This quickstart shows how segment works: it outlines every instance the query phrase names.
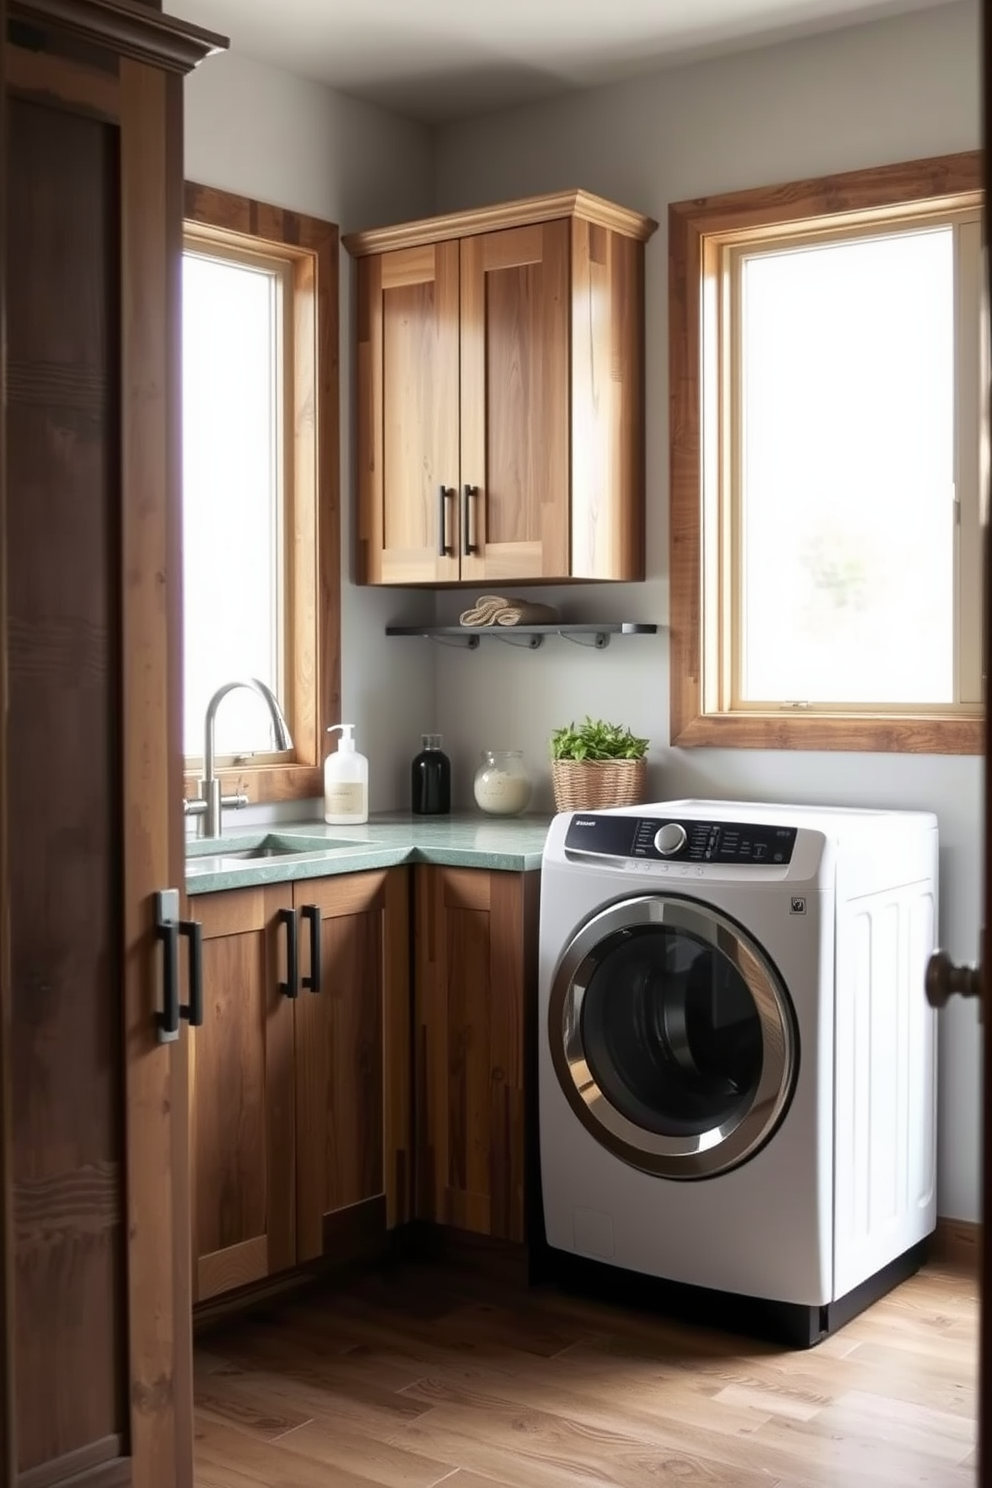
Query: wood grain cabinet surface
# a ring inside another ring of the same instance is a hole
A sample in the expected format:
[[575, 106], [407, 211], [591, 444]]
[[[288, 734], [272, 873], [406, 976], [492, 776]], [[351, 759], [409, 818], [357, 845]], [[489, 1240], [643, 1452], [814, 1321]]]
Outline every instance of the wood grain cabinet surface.
[[533, 1132], [533, 1113], [528, 1111], [535, 1034], [534, 1019], [539, 874], [423, 866], [415, 868], [415, 1046], [416, 1218], [513, 1243], [527, 1239], [526, 1195], [529, 1133]]
[[583, 192], [569, 192], [345, 237], [344, 244], [358, 260], [358, 519], [360, 580], [370, 584], [487, 584], [549, 580], [636, 580], [644, 577], [644, 515], [643, 256], [655, 222]]
[[199, 1302], [322, 1257], [344, 1261], [369, 1250], [410, 1213], [409, 1103], [410, 1099], [408, 871], [402, 868], [197, 896], [190, 911], [203, 925], [204, 1022], [192, 1040], [190, 1102], [194, 1299]]

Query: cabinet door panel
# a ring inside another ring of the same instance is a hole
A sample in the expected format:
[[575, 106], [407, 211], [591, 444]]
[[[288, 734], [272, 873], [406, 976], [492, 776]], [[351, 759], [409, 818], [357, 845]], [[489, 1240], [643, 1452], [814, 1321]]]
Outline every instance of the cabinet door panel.
[[359, 422], [360, 571], [365, 582], [385, 583], [441, 582], [458, 578], [458, 505], [456, 500], [459, 476], [458, 391], [458, 243], [442, 243], [361, 259], [358, 268], [359, 340], [358, 352]]
[[643, 253], [639, 243], [600, 225], [575, 218], [572, 223], [572, 307], [571, 432], [572, 515], [571, 560], [573, 577], [643, 580], [645, 557], [644, 502], [638, 495], [644, 490]]
[[445, 1191], [448, 1222], [460, 1227], [490, 1234], [491, 1025], [492, 988], [490, 974], [490, 910], [467, 907], [456, 896], [446, 897], [444, 962], [450, 973], [446, 980], [443, 1021], [447, 1031], [446, 1070], [440, 1084], [447, 1101], [447, 1155]]
[[[383, 1236], [388, 1225], [406, 1217], [409, 1076], [400, 1073], [408, 1058], [407, 876], [396, 870], [299, 883], [295, 888], [296, 905], [316, 904], [320, 910], [321, 990], [302, 993], [296, 1011], [298, 1198], [298, 1257], [303, 1262], [327, 1253], [343, 1260]], [[308, 948], [302, 958], [303, 976], [312, 975]], [[399, 1074], [399, 1089], [385, 1088]]]
[[114, 253], [115, 139], [107, 124], [11, 98], [10, 206], [20, 229], [10, 234], [8, 510], [5, 543], [8, 572], [10, 833], [17, 865], [10, 884], [10, 961], [13, 996], [13, 1157], [19, 1466], [25, 1472], [126, 1431], [120, 1399], [126, 1331], [125, 1148], [119, 1113], [121, 1031], [123, 1022], [120, 879], [123, 865], [119, 795], [120, 622], [114, 600], [117, 503], [114, 457], [120, 424], [109, 357], [118, 319]]
[[204, 1021], [191, 1046], [191, 1170], [196, 1301], [248, 1283], [292, 1265], [295, 1259], [293, 1183], [293, 1003], [279, 992], [285, 932], [279, 930], [278, 909], [291, 906], [290, 886], [199, 896], [194, 909], [203, 926]]
[[537, 875], [426, 867], [417, 870], [417, 1217], [515, 1242], [525, 1238], [525, 1028], [533, 995]]
[[464, 239], [461, 248], [461, 323], [462, 483], [478, 493], [469, 495], [468, 544], [477, 551], [462, 556], [462, 578], [479, 580], [567, 577], [570, 571], [569, 482], [569, 221], [556, 221]]

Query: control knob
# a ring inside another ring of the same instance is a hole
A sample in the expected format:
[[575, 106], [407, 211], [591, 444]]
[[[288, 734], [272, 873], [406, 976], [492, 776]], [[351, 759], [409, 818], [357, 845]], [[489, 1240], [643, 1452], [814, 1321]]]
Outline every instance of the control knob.
[[679, 823], [671, 822], [662, 826], [656, 834], [654, 840], [654, 844], [659, 853], [664, 856], [671, 856], [678, 852], [684, 845], [687, 839], [687, 835], [683, 826]]

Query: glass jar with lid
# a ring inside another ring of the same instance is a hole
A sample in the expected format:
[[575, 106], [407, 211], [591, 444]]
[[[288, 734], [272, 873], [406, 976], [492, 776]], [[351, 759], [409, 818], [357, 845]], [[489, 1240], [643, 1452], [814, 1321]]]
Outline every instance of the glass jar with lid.
[[532, 786], [531, 778], [523, 759], [522, 750], [483, 750], [481, 762], [475, 774], [473, 787], [476, 804], [482, 811], [495, 816], [513, 816], [525, 811], [530, 801]]

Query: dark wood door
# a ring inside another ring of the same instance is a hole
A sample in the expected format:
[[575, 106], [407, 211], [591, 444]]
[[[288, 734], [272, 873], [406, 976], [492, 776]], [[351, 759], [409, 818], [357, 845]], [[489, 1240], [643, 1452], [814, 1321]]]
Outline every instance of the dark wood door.
[[[989, 1306], [988, 1283], [992, 1276], [992, 1088], [992, 904], [992, 709], [989, 705], [989, 682], [986, 676], [984, 799], [984, 927], [981, 953], [985, 984], [984, 997], [983, 1127], [982, 1228], [979, 1394], [979, 1488], [992, 1488], [992, 1310]], [[982, 0], [983, 52], [985, 211], [985, 241], [988, 246], [989, 209], [992, 202], [992, 0]], [[992, 521], [986, 521], [985, 599], [984, 614], [986, 671], [992, 654]], [[992, 295], [992, 258], [986, 248], [987, 291]], [[992, 418], [992, 387], [986, 387], [986, 418]]]
[[[4, 929], [0, 929], [0, 1483], [5, 1485], [14, 1482], [13, 1360], [12, 1201], [10, 1087], [11, 1081], [9, 943]], [[5, 235], [0, 227], [0, 535], [6, 532], [5, 477], [6, 473], [5, 314]], [[0, 544], [0, 698], [7, 697], [6, 598], [6, 561]], [[0, 106], [0, 225], [6, 221], [6, 109]], [[9, 885], [7, 832], [0, 831], [0, 915], [8, 902]], [[6, 821], [6, 728], [0, 724], [0, 820]], [[0, 99], [5, 98], [6, 0], [0, 0]]]
[[368, 583], [437, 583], [459, 578], [459, 417], [458, 242], [442, 242], [364, 257], [358, 263], [358, 408], [359, 563], [362, 580]]
[[425, 866], [416, 870], [416, 1006], [417, 1218], [513, 1242], [525, 1240], [525, 1035], [534, 996], [538, 875]]
[[290, 994], [290, 936], [295, 943], [291, 884], [197, 896], [190, 901], [190, 913], [201, 921], [203, 938], [204, 1020], [190, 1044], [190, 1187], [192, 1199], [193, 1300], [199, 1302], [293, 1266], [295, 1259], [295, 1201], [293, 1000]]
[[301, 919], [301, 967], [304, 980], [313, 984], [315, 964], [305, 910], [314, 913], [319, 951], [319, 987], [304, 989], [296, 1005], [297, 1177], [297, 1250], [301, 1263], [323, 1256], [343, 1261], [381, 1245], [387, 1230], [409, 1217], [409, 981], [408, 876], [404, 868], [301, 882], [295, 886], [294, 901]]
[[123, 747], [116, 706], [122, 691], [122, 638], [118, 591], [119, 476], [114, 455], [120, 439], [117, 171], [114, 130], [104, 122], [13, 97], [9, 102], [8, 381], [7, 521], [10, 793], [6, 820], [20, 865], [10, 884], [16, 1264], [15, 1352], [19, 1468], [25, 1471], [105, 1445], [108, 1456], [124, 1456], [126, 1432], [120, 1402], [127, 1333], [126, 1246], [123, 1227], [126, 1166], [120, 1034], [124, 1021], [124, 945], [119, 937], [124, 869], [121, 775]]
[[461, 244], [461, 477], [464, 502], [461, 579], [482, 582], [570, 576], [570, 427], [569, 278], [570, 220], [560, 220], [466, 237]]
[[128, 18], [127, 57], [118, 55], [121, 15], [98, 0], [69, 0], [61, 9], [71, 40], [41, 7], [24, 50], [0, 32], [5, 86], [3, 294], [6, 321], [3, 552], [6, 572], [0, 630], [5, 665], [3, 853], [18, 866], [2, 883], [6, 1084], [3, 1124], [5, 1207], [11, 1211], [13, 1277], [0, 1276], [15, 1322], [4, 1330], [13, 1407], [3, 1425], [6, 1466], [34, 1484], [133, 1484], [137, 1488], [189, 1488], [193, 1480], [184, 1045], [158, 1040], [162, 961], [155, 928], [155, 892], [182, 881], [179, 607], [177, 292], [180, 260], [182, 71], [206, 51], [150, 6]]

